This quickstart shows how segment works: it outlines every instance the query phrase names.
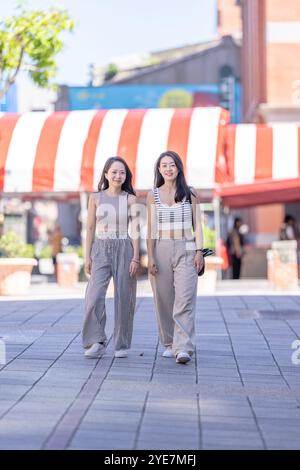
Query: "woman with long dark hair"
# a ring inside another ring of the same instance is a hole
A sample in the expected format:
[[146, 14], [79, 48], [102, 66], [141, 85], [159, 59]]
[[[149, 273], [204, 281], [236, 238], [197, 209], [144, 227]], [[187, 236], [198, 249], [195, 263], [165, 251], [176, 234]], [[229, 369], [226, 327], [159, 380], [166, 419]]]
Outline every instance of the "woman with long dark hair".
[[[90, 275], [85, 298], [85, 315], [82, 332], [82, 340], [85, 351], [85, 356], [89, 358], [101, 357], [105, 351], [107, 338], [105, 332], [106, 317], [105, 306], [105, 298], [109, 281], [113, 276], [114, 286], [114, 335], [115, 357], [127, 357], [131, 343], [136, 296], [136, 275], [139, 263], [139, 250], [138, 221], [136, 208], [136, 197], [132, 185], [132, 174], [125, 160], [118, 156], [110, 158], [106, 161], [98, 187], [98, 192], [91, 194], [89, 199], [85, 259], [85, 272]], [[131, 222], [131, 238], [128, 232], [129, 218]]]
[[178, 154], [172, 151], [166, 151], [160, 155], [155, 165], [155, 171], [154, 190], [149, 192], [147, 197], [148, 225], [147, 245], [148, 249], [148, 266], [151, 284], [153, 289], [158, 328], [161, 342], [165, 348], [162, 357], [175, 357], [177, 363], [185, 363], [189, 361], [194, 351], [195, 345], [195, 314], [198, 272], [202, 269], [203, 263], [203, 241], [199, 201], [196, 191], [188, 186], [185, 179], [183, 164]]

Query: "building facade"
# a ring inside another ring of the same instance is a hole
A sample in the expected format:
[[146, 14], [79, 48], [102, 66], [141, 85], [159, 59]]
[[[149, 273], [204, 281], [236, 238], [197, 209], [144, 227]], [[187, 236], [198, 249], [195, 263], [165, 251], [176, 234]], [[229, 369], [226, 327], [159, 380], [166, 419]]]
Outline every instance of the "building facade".
[[296, 0], [289, 0], [288, 6], [286, 0], [218, 0], [218, 15], [219, 21], [218, 30], [220, 35], [227, 34], [238, 35], [242, 33], [242, 75], [243, 97], [243, 122], [252, 122], [300, 121], [300, 63], [297, 59], [300, 55], [300, 2]]
[[[230, 33], [234, 36], [242, 35], [241, 61], [242, 65], [241, 82], [243, 99], [242, 112], [242, 121], [248, 123], [268, 123], [300, 121], [300, 62], [298, 58], [300, 54], [300, 4], [299, 0], [232, 0], [218, 0], [219, 35]], [[290, 214], [300, 221], [299, 200], [286, 204], [270, 204], [263, 206], [255, 206], [238, 211], [236, 215], [241, 215], [250, 228], [249, 241], [262, 249], [267, 249], [272, 241], [278, 239], [279, 227], [285, 215]], [[266, 274], [266, 258], [260, 255], [260, 259], [265, 259], [264, 269]]]
[[[201, 44], [179, 48], [152, 54], [152, 58], [159, 62], [155, 65], [128, 67], [129, 62], [125, 63], [126, 67], [122, 69], [120, 65], [116, 74], [100, 86], [78, 87], [61, 86], [55, 106], [55, 111], [98, 108], [100, 109], [123, 108], [189, 107], [200, 106], [222, 106], [230, 111], [232, 122], [240, 122], [241, 102], [240, 84], [241, 70], [240, 39], [229, 36], [225, 36], [220, 39]], [[99, 77], [94, 77], [94, 82], [97, 83]]]

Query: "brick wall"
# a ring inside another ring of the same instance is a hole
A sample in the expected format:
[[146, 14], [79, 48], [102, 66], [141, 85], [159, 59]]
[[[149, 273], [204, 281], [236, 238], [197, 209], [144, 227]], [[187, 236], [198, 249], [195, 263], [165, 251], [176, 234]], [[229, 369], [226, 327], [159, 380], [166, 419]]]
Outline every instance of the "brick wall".
[[218, 32], [220, 36], [228, 35], [232, 35], [236, 33], [240, 33], [242, 30], [241, 11], [240, 7], [236, 5], [236, 0], [218, 0]]
[[300, 0], [266, 0], [266, 17], [267, 21], [300, 21]]
[[296, 104], [296, 100], [299, 95], [296, 90], [297, 81], [300, 81], [300, 64], [299, 60], [300, 54], [300, 43], [296, 44], [267, 44], [267, 101], [275, 105], [280, 104], [289, 105]]

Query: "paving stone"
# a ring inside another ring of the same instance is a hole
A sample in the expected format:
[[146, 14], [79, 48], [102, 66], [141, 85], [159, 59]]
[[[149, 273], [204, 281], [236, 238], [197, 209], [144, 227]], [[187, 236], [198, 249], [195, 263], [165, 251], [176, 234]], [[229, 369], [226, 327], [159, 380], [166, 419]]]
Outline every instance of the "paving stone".
[[[291, 364], [291, 343], [295, 337], [295, 331], [300, 332], [300, 322], [290, 320], [242, 318], [240, 313], [246, 309], [273, 310], [274, 299], [268, 296], [210, 297], [198, 297], [197, 308], [197, 351], [191, 362], [184, 367], [162, 357], [163, 347], [157, 349], [157, 334], [152, 297], [139, 298], [135, 321], [133, 343], [128, 359], [114, 360], [112, 341], [102, 360], [87, 361], [82, 352], [80, 333], [83, 304], [81, 299], [33, 301], [27, 302], [1, 302], [0, 328], [8, 335], [8, 363], [0, 368], [0, 415], [5, 415], [0, 422], [0, 449], [17, 449], [63, 448], [74, 449], [223, 449], [261, 449], [265, 448], [300, 449], [300, 370]], [[276, 296], [276, 309], [294, 309], [300, 305], [300, 297]], [[113, 317], [113, 301], [108, 299], [108, 335], [112, 333]], [[8, 439], [5, 429], [11, 432]]]

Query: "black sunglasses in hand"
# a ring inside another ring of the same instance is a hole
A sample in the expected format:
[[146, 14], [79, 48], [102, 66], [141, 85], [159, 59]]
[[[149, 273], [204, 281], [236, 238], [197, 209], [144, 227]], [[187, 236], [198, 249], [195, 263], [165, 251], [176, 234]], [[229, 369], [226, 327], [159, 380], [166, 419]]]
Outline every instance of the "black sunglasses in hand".
[[[198, 250], [202, 252], [204, 259], [207, 255], [208, 256], [215, 254], [215, 251], [208, 248], [204, 248], [200, 250]], [[204, 274], [205, 270], [205, 262], [203, 262], [203, 266], [201, 270], [198, 272], [198, 276], [202, 276]]]

